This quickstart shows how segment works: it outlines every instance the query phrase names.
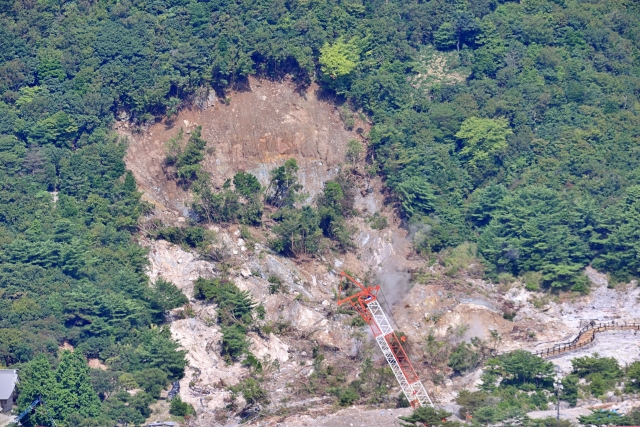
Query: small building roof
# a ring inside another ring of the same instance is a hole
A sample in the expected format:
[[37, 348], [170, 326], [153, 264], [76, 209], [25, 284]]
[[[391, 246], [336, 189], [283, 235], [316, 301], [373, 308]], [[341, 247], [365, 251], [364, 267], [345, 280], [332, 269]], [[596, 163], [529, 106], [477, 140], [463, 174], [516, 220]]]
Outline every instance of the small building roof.
[[17, 370], [0, 370], [0, 400], [6, 400], [10, 398], [15, 388], [18, 378]]

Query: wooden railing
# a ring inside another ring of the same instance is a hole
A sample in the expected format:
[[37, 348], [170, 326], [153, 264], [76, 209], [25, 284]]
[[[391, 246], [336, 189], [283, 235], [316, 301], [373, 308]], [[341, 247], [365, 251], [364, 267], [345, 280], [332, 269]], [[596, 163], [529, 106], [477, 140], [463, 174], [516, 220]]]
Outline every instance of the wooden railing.
[[571, 341], [557, 344], [550, 348], [534, 352], [533, 354], [544, 358], [551, 357], [585, 347], [591, 344], [595, 339], [596, 333], [611, 330], [640, 330], [640, 323], [632, 322], [621, 322], [611, 321], [613, 322], [601, 323], [597, 323], [593, 322], [582, 328], [577, 336]]

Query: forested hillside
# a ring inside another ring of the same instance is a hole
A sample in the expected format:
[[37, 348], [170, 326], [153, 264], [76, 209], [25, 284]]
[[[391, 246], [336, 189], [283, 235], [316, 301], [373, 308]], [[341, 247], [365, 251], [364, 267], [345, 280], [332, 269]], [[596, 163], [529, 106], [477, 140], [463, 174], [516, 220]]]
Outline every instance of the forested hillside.
[[[165, 281], [149, 287], [144, 273], [145, 253], [132, 239], [139, 217], [146, 209], [122, 160], [126, 146], [109, 131], [116, 114], [140, 126], [206, 98], [207, 86], [223, 95], [251, 73], [279, 79], [288, 73], [302, 86], [316, 79], [330, 93], [371, 117], [369, 168], [383, 175], [410, 227], [416, 230], [416, 246], [426, 254], [474, 240], [490, 275], [525, 276], [529, 286], [588, 292], [582, 269], [589, 263], [623, 281], [640, 275], [640, 6], [633, 0], [412, 1], [407, 0], [335, 1], [324, 0], [114, 1], [0, 0], [0, 362], [8, 366], [28, 361], [40, 354], [54, 355], [65, 340], [88, 357], [107, 361], [115, 375], [131, 375], [152, 399], [159, 392], [148, 380], [149, 369], [162, 369], [169, 379], [180, 377], [185, 362], [161, 324], [164, 311], [185, 302], [179, 293]], [[148, 413], [147, 401], [128, 404], [126, 393], [89, 407], [83, 417], [138, 421]], [[422, 85], [416, 83], [432, 57], [445, 58], [449, 72], [461, 77]], [[53, 372], [42, 357], [29, 366], [64, 378], [66, 370], [88, 375], [68, 355]], [[115, 378], [93, 372], [94, 390], [107, 394], [114, 388]], [[51, 393], [61, 407], [77, 404]]]

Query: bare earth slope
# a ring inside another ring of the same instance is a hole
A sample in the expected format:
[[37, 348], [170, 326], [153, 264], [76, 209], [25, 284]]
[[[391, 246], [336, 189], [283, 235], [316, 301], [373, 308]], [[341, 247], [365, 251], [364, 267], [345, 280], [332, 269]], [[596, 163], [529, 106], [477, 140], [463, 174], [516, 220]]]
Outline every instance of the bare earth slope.
[[[631, 285], [608, 289], [606, 278], [590, 268], [586, 272], [594, 285], [590, 296], [553, 298], [540, 293], [526, 291], [521, 284], [497, 285], [481, 280], [476, 259], [471, 261], [452, 277], [443, 265], [431, 265], [412, 251], [410, 237], [390, 205], [385, 207], [381, 180], [355, 174], [357, 189], [355, 208], [360, 213], [350, 220], [356, 249], [346, 253], [329, 252], [318, 258], [302, 261], [281, 257], [265, 248], [265, 229], [251, 229], [256, 239], [253, 246], [242, 240], [238, 226], [208, 226], [217, 235], [215, 245], [222, 259], [215, 262], [167, 242], [140, 238], [140, 243], [150, 248], [150, 278], [161, 276], [175, 283], [191, 300], [191, 312], [182, 316], [179, 309], [173, 313], [171, 332], [186, 351], [189, 364], [180, 391], [181, 398], [195, 406], [199, 417], [190, 425], [213, 426], [238, 424], [235, 412], [225, 409], [232, 399], [228, 390], [249, 372], [239, 364], [227, 365], [220, 355], [220, 327], [215, 324], [216, 306], [193, 300], [193, 281], [198, 277], [216, 277], [225, 274], [266, 308], [265, 321], [285, 326], [281, 332], [265, 334], [250, 333], [251, 351], [265, 362], [267, 379], [263, 384], [269, 393], [270, 403], [249, 424], [267, 426], [397, 426], [397, 416], [408, 411], [392, 409], [394, 398], [373, 408], [365, 406], [338, 410], [334, 398], [321, 391], [307, 392], [304, 385], [313, 371], [312, 349], [319, 346], [328, 363], [345, 372], [347, 382], [357, 378], [364, 355], [372, 355], [375, 367], [385, 365], [366, 328], [351, 327], [352, 316], [338, 313], [334, 293], [339, 281], [335, 272], [346, 268], [360, 278], [367, 276], [383, 286], [383, 303], [397, 327], [408, 336], [408, 351], [419, 374], [435, 401], [450, 405], [459, 389], [475, 387], [480, 371], [455, 377], [447, 366], [435, 366], [424, 348], [424, 339], [432, 333], [441, 340], [455, 342], [478, 337], [490, 343], [496, 332], [500, 341], [493, 343], [499, 352], [517, 349], [539, 350], [573, 337], [586, 321], [636, 320], [640, 316], [639, 287]], [[118, 124], [119, 131], [131, 139], [126, 161], [146, 199], [155, 205], [154, 217], [169, 223], [185, 222], [190, 195], [168, 180], [162, 168], [166, 142], [183, 128], [186, 133], [201, 124], [208, 151], [203, 165], [217, 187], [239, 170], [253, 172], [265, 185], [269, 170], [294, 156], [301, 166], [299, 177], [310, 197], [321, 191], [324, 182], [337, 174], [349, 139], [360, 138], [359, 133], [346, 131], [333, 104], [322, 100], [313, 87], [301, 95], [291, 83], [249, 80], [250, 90], [230, 94], [229, 106], [211, 96], [204, 108], [181, 111], [170, 123], [158, 123], [139, 133], [132, 133], [123, 121]], [[597, 353], [618, 358], [623, 365], [638, 358], [639, 337], [631, 333], [607, 333], [598, 336], [594, 345], [580, 351], [579, 355]], [[378, 211], [389, 220], [389, 227], [375, 231], [364, 218]], [[167, 402], [160, 401], [149, 421], [167, 420]], [[282, 279], [283, 291], [275, 294], [268, 293], [270, 275]], [[565, 372], [575, 354], [553, 360]], [[451, 338], [453, 329], [466, 329], [460, 338]], [[516, 313], [512, 321], [503, 318], [506, 310]], [[236, 402], [241, 409], [245, 402], [240, 396]], [[398, 387], [389, 394], [394, 397], [400, 392]], [[366, 128], [366, 123], [357, 123], [356, 128]]]
[[350, 139], [359, 138], [358, 133], [346, 131], [334, 105], [321, 99], [317, 86], [312, 84], [303, 94], [298, 93], [291, 82], [275, 82], [250, 78], [247, 91], [231, 93], [229, 105], [211, 95], [207, 103], [201, 108], [185, 109], [171, 119], [151, 125], [144, 133], [132, 132], [126, 123], [122, 122], [116, 125], [122, 135], [128, 136], [130, 144], [125, 161], [148, 199], [169, 209], [183, 211], [188, 195], [165, 177], [162, 167], [162, 161], [165, 156], [165, 145], [169, 138], [176, 136], [181, 128], [188, 133], [197, 125], [202, 125], [202, 137], [208, 141], [208, 155], [203, 163], [204, 169], [211, 174], [213, 184], [220, 188], [224, 181], [238, 171], [247, 171], [256, 175], [263, 184], [268, 183], [268, 171], [292, 157], [297, 158], [300, 168], [300, 181], [311, 196], [321, 190], [324, 182], [336, 174], [338, 164], [344, 161], [346, 145]]

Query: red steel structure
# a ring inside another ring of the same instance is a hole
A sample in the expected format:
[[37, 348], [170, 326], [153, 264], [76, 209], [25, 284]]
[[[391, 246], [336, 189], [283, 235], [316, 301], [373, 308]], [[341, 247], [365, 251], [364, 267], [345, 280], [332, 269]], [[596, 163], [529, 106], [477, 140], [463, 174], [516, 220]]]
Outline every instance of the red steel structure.
[[359, 292], [338, 301], [338, 306], [347, 303], [358, 312], [367, 324], [371, 327], [374, 337], [377, 342], [412, 408], [415, 409], [422, 406], [433, 405], [431, 400], [413, 367], [408, 357], [390, 323], [376, 297], [381, 287], [377, 286], [365, 287], [347, 274], [342, 271], [339, 275], [347, 279], [359, 288]]

